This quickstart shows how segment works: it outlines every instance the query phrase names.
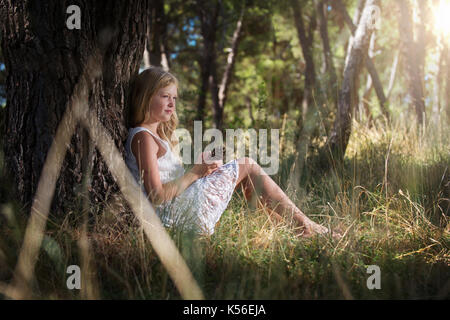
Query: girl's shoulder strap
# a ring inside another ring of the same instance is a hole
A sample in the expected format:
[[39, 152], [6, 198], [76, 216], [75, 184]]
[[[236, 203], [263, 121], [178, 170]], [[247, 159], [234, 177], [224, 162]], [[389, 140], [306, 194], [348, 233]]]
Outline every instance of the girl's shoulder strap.
[[158, 136], [148, 129], [143, 127], [136, 127], [132, 129], [135, 130], [134, 134], [139, 133], [137, 132], [144, 131], [149, 132], [153, 137], [160, 141], [165, 145], [163, 146], [167, 146], [168, 142], [162, 139]]

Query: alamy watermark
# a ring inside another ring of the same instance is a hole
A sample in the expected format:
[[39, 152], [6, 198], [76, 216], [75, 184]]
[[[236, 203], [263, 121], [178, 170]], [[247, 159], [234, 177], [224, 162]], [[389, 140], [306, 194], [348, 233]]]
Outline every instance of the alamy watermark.
[[81, 10], [79, 6], [75, 5], [71, 5], [67, 7], [66, 12], [66, 13], [71, 15], [66, 19], [66, 25], [69, 30], [77, 29], [81, 29]]
[[372, 275], [367, 278], [366, 285], [369, 290], [377, 289], [381, 289], [381, 271], [379, 266], [375, 265], [369, 265], [367, 268], [367, 273]]
[[[175, 135], [181, 141], [176, 147], [184, 164], [201, 163], [202, 159], [198, 156], [203, 152], [212, 154], [209, 158], [204, 159], [205, 163], [210, 163], [214, 161], [221, 160], [225, 163], [229, 161], [247, 156], [257, 162], [268, 175], [272, 175], [277, 173], [279, 168], [279, 129], [260, 129], [257, 131], [254, 129], [225, 129], [225, 133], [226, 139], [224, 140], [222, 131], [214, 128], [208, 129], [203, 133], [202, 121], [194, 121], [194, 136], [193, 140], [187, 129], [181, 128], [175, 130]], [[210, 142], [203, 151], [202, 146], [203, 142]], [[225, 150], [225, 157], [223, 158], [222, 151], [223, 147]], [[268, 140], [268, 131], [270, 131], [270, 140]], [[269, 141], [270, 143], [270, 153], [269, 150]], [[248, 154], [245, 152], [248, 148]]]
[[69, 290], [77, 289], [77, 290], [81, 289], [81, 271], [79, 266], [77, 265], [71, 265], [67, 267], [66, 272], [66, 273], [70, 274], [66, 281], [66, 285]]

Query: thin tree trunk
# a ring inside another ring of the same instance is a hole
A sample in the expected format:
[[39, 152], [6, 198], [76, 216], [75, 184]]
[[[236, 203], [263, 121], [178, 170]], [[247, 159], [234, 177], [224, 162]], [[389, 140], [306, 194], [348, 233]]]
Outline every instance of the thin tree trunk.
[[163, 0], [152, 0], [152, 23], [150, 33], [150, 42], [151, 46], [150, 55], [150, 61], [151, 65], [156, 66], [161, 66], [161, 36], [163, 32], [164, 28], [165, 17], [164, 12], [164, 5]]
[[[208, 52], [210, 59], [210, 64], [208, 82], [212, 98], [214, 125], [216, 129], [223, 130], [223, 117], [225, 105], [227, 97], [227, 92], [231, 79], [235, 63], [238, 50], [238, 46], [241, 38], [242, 24], [245, 10], [244, 6], [238, 19], [232, 38], [231, 47], [228, 54], [224, 72], [219, 84], [217, 72], [217, 65], [215, 49], [215, 34], [214, 37], [214, 43], [211, 36], [210, 39], [210, 44], [208, 45], [210, 52]], [[210, 24], [215, 26], [217, 25], [218, 17], [218, 13], [223, 11], [221, 1], [218, 1], [216, 7], [213, 12], [217, 13]], [[202, 27], [204, 38], [208, 36], [208, 32], [216, 29], [215, 27], [210, 30], [204, 30], [208, 24], [206, 16], [203, 20]]]
[[163, 18], [162, 22], [163, 26], [163, 30], [162, 30], [160, 47], [161, 55], [161, 65], [164, 70], [169, 71], [171, 67], [170, 53], [170, 49], [168, 43], [168, 26], [169, 20], [168, 22], [168, 17], [165, 13], [164, 8], [164, 1], [161, 2], [163, 2], [161, 11], [162, 11]]
[[433, 100], [432, 110], [431, 117], [432, 125], [437, 129], [440, 121], [441, 101], [441, 84], [443, 79], [442, 78], [442, 71], [444, 58], [443, 54], [444, 52], [442, 49], [439, 53], [438, 64], [438, 69], [436, 74], [435, 77], [433, 92], [434, 99]]
[[297, 0], [293, 0], [292, 6], [296, 28], [305, 61], [305, 82], [302, 103], [302, 115], [298, 120], [298, 130], [296, 136], [296, 151], [294, 164], [291, 168], [288, 180], [288, 189], [297, 190], [307, 154], [313, 132], [317, 129], [318, 120], [318, 113], [317, 106], [314, 100], [313, 92], [316, 88], [316, 80], [315, 67], [312, 53], [313, 37], [313, 33], [317, 25], [315, 16], [311, 17], [310, 23], [308, 29], [308, 36], [306, 30], [303, 20], [303, 14], [300, 6]]
[[386, 95], [386, 99], [389, 100], [395, 81], [396, 76], [398, 67], [399, 55], [399, 51], [397, 51], [394, 57], [394, 60], [392, 65], [391, 70], [388, 87]]
[[152, 6], [151, 11], [150, 21], [149, 25], [151, 26], [149, 31], [147, 34], [147, 42], [146, 49], [144, 52], [144, 64], [147, 66], [153, 65], [162, 67], [166, 71], [170, 70], [167, 44], [167, 17], [164, 8], [164, 0], [154, 0], [151, 5]]
[[[360, 120], [362, 120], [362, 112], [364, 111], [368, 121], [369, 126], [372, 120], [372, 115], [369, 106], [370, 93], [371, 93], [373, 86], [373, 82], [371, 77], [369, 73], [367, 77], [366, 86], [363, 95], [363, 97], [360, 102], [359, 105], [359, 110]], [[370, 41], [370, 43], [368, 51], [368, 56], [370, 59], [373, 58], [374, 54], [375, 38], [375, 32], [373, 32]]]
[[[366, 56], [365, 61], [365, 65], [372, 79], [373, 85], [375, 89], [380, 106], [381, 110], [388, 120], [389, 118], [389, 114], [385, 106], [387, 100], [385, 95], [383, 89], [378, 73], [375, 67], [371, 58]], [[352, 21], [346, 9], [341, 0], [335, 0], [335, 4], [338, 10], [343, 16], [344, 20], [349, 27], [353, 36], [356, 31], [356, 25]], [[357, 103], [357, 96], [356, 99], [355, 103]]]
[[[344, 15], [344, 19], [347, 24], [347, 25], [352, 26], [353, 26], [353, 28], [351, 27], [351, 35], [348, 43], [346, 56], [345, 60], [345, 64], [347, 64], [347, 61], [350, 55], [351, 50], [354, 37], [354, 31], [356, 30], [356, 26], [358, 26], [364, 6], [366, 2], [366, 0], [358, 0], [358, 1], [354, 14], [354, 15], [352, 20], [348, 14]], [[341, 0], [337, 0], [336, 2], [335, 0], [335, 5], [337, 5], [340, 10], [344, 9], [345, 12], [347, 12]]]
[[[102, 73], [92, 84], [89, 95], [89, 104], [123, 153], [123, 142], [127, 133], [124, 116], [128, 108], [129, 79], [137, 73], [144, 49], [146, 28], [149, 14], [149, 1], [143, 0], [130, 3], [119, 1], [98, 2], [86, 1], [76, 2], [82, 7], [81, 30], [69, 30], [66, 25], [68, 1], [37, 2], [33, 1], [3, 1], [0, 10], [2, 47], [7, 73], [6, 133], [2, 131], [6, 166], [15, 178], [15, 186], [18, 198], [29, 210], [46, 156], [75, 86], [88, 60], [97, 47]], [[83, 132], [79, 127], [72, 139], [60, 173], [51, 210], [54, 214], [61, 215], [67, 213], [81, 187], [83, 150], [86, 142], [82, 138]], [[104, 203], [108, 194], [119, 190], [99, 153], [95, 149], [92, 170], [91, 201]]]
[[409, 1], [398, 1], [400, 13], [399, 12], [400, 17], [399, 21], [401, 45], [401, 51], [404, 57], [403, 62], [404, 60], [403, 67], [407, 70], [405, 72], [409, 86], [409, 94], [412, 100], [412, 105], [415, 109], [419, 127], [425, 122], [425, 114], [424, 93], [423, 84], [421, 76], [421, 69], [418, 50], [418, 45], [424, 45], [414, 42], [412, 11]]
[[198, 99], [196, 120], [204, 121], [205, 113], [206, 99], [211, 80], [210, 78], [212, 70], [215, 70], [215, 52], [216, 34], [218, 15], [220, 3], [219, 1], [212, 7], [208, 1], [202, 0], [196, 0], [196, 7], [201, 24], [201, 32], [203, 40], [203, 47], [200, 64], [201, 85]]
[[227, 62], [223, 76], [219, 87], [218, 94], [219, 107], [223, 110], [226, 102], [227, 96], [227, 92], [230, 82], [235, 63], [238, 50], [238, 46], [241, 38], [242, 30], [243, 19], [245, 10], [245, 7], [243, 7], [239, 18], [237, 22], [236, 27], [233, 34], [231, 48], [228, 54], [227, 58]]
[[354, 100], [352, 96], [355, 92], [356, 81], [364, 64], [364, 60], [367, 55], [367, 51], [371, 35], [373, 30], [371, 24], [371, 6], [379, 5], [379, 0], [368, 0], [363, 11], [359, 24], [355, 33], [354, 39], [348, 62], [345, 66], [344, 71], [344, 77], [339, 97], [337, 116], [332, 130], [325, 147], [330, 152], [334, 160], [342, 160], [344, 156], [348, 143], [351, 131], [351, 127], [352, 115], [355, 105], [353, 104]]
[[150, 27], [152, 19], [150, 17], [150, 20], [148, 24], [147, 23], [146, 34], [145, 44], [143, 58], [145, 68], [149, 68], [151, 66], [150, 55], [151, 48], [150, 43], [151, 40], [150, 35]]
[[327, 22], [326, 16], [325, 14], [327, 6], [326, 1], [322, 0], [316, 0], [315, 4], [318, 20], [320, 34], [322, 42], [324, 58], [324, 68], [321, 72], [327, 74], [328, 78], [328, 92], [327, 96], [331, 98], [336, 106], [337, 98], [336, 90], [337, 88], [337, 79], [335, 67], [333, 61], [330, 44], [329, 42]]
[[[347, 20], [350, 21], [355, 28], [354, 28], [356, 31], [356, 27], [359, 23], [364, 6], [366, 2], [366, 0], [358, 0], [357, 6], [355, 10], [354, 15], [352, 21], [351, 19]], [[356, 91], [352, 94], [353, 100], [354, 98], [353, 104], [357, 107], [360, 103], [359, 95], [357, 90], [360, 86], [360, 81], [359, 76], [356, 80], [356, 83], [354, 87]], [[348, 44], [346, 56], [344, 65], [346, 65], [350, 56], [351, 49], [353, 45], [354, 37], [354, 31], [352, 31], [351, 34]], [[355, 108], [356, 113], [358, 113], [358, 108]], [[345, 8], [344, 6], [341, 7]]]
[[316, 87], [315, 72], [315, 67], [312, 52], [313, 32], [312, 32], [315, 28], [315, 19], [311, 19], [309, 29], [310, 31], [308, 36], [306, 30], [303, 19], [303, 15], [301, 7], [298, 2], [298, 0], [294, 0], [292, 3], [292, 7], [294, 15], [294, 20], [298, 36], [306, 66], [305, 71], [305, 82], [302, 105], [302, 126], [306, 119], [309, 109], [314, 108], [313, 91]]
[[446, 69], [445, 76], [445, 81], [446, 85], [445, 94], [445, 107], [447, 118], [447, 122], [450, 126], [450, 51], [447, 44], [446, 46], [445, 44], [443, 55], [444, 55], [445, 63], [445, 71]]

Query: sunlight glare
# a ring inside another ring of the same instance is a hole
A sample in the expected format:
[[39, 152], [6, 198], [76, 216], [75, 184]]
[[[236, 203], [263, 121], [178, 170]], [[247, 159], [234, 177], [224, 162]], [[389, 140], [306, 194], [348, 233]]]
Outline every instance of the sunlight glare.
[[444, 38], [446, 38], [450, 37], [450, 1], [448, 0], [441, 0], [437, 6], [434, 9], [435, 28], [437, 33], [441, 34]]

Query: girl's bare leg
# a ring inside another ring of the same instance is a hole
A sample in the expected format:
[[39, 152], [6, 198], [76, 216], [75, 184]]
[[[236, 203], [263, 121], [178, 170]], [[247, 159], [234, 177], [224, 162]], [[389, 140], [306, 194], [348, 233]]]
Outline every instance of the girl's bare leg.
[[297, 225], [299, 234], [305, 237], [309, 237], [316, 233], [323, 234], [328, 232], [327, 228], [316, 223], [309, 219], [286, 195], [281, 189], [264, 171], [252, 158], [242, 158], [237, 160], [239, 167], [239, 174], [237, 186], [243, 186], [245, 196], [249, 201], [254, 200], [257, 195], [264, 206], [265, 205], [274, 211], [280, 216], [274, 216], [275, 220], [281, 216], [288, 218], [292, 218]]

